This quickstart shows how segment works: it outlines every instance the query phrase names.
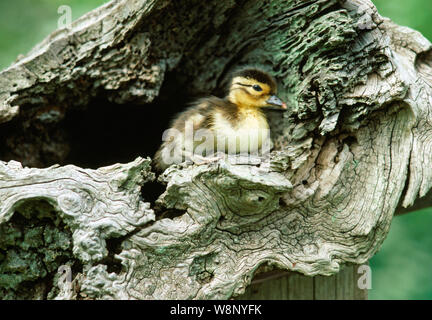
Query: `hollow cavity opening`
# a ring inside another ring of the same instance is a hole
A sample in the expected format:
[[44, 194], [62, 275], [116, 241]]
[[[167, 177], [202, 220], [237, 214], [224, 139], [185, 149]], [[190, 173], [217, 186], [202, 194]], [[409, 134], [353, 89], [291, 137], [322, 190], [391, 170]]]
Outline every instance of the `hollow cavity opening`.
[[20, 107], [20, 115], [8, 123], [0, 124], [0, 160], [6, 161], [13, 160], [19, 161], [25, 166], [42, 168], [57, 164], [63, 165], [72, 164], [86, 168], [96, 168], [112, 164], [133, 161], [137, 156], [152, 157], [161, 143], [162, 134], [175, 114], [183, 110], [189, 101], [195, 99], [187, 91], [178, 87], [175, 76], [167, 75], [167, 79], [162, 87], [159, 95], [153, 103], [147, 104], [132, 103], [126, 104], [118, 104], [110, 102], [101, 94], [84, 106], [75, 106], [72, 100], [63, 106], [52, 102], [42, 106], [24, 105]]
[[[54, 102], [39, 106], [31, 105], [22, 105], [20, 111], [20, 115], [8, 123], [0, 124], [0, 160], [6, 161], [13, 160], [21, 162], [24, 166], [41, 168], [57, 164], [63, 165], [72, 164], [85, 168], [96, 168], [113, 164], [133, 161], [137, 157], [153, 157], [162, 142], [162, 134], [169, 126], [170, 122], [176, 115], [187, 107], [189, 103], [200, 97], [211, 94], [221, 97], [225, 94], [225, 90], [220, 87], [209, 93], [203, 93], [189, 90], [187, 83], [181, 79], [181, 75], [175, 72], [170, 72], [166, 77], [163, 85], [157, 98], [151, 104], [118, 104], [108, 101], [102, 93], [91, 101], [85, 106], [76, 106], [71, 100], [67, 105]], [[269, 110], [267, 114], [271, 129], [275, 128], [281, 119], [281, 113]]]

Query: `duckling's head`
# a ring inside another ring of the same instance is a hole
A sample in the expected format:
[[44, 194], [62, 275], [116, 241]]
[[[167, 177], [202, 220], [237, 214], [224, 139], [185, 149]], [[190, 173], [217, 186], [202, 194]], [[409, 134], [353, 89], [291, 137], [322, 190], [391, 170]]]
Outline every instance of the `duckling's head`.
[[287, 109], [286, 104], [281, 99], [276, 96], [277, 88], [277, 84], [273, 77], [264, 71], [256, 68], [244, 68], [233, 73], [231, 79], [228, 97], [228, 100], [241, 108], [259, 108], [269, 106], [276, 106], [282, 109]]

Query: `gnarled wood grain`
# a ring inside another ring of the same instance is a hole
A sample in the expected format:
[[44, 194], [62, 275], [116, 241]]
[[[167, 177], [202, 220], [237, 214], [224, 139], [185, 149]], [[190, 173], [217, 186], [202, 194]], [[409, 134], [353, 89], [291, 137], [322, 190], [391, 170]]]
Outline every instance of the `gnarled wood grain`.
[[[415, 31], [399, 26], [380, 16], [369, 0], [255, 1], [185, 1], [180, 5], [174, 1], [124, 1], [111, 2], [79, 19], [70, 31], [58, 31], [2, 73], [0, 79], [0, 121], [5, 122], [34, 109], [41, 110], [54, 102], [68, 109], [72, 105], [86, 105], [91, 97], [101, 95], [116, 103], [139, 102], [145, 107], [155, 99], [168, 72], [183, 87], [186, 82], [189, 93], [216, 91], [224, 85], [226, 73], [239, 64], [252, 63], [268, 66], [279, 82], [280, 94], [289, 102], [290, 110], [283, 115], [269, 113], [275, 149], [256, 163], [239, 163], [240, 158], [231, 156], [214, 163], [202, 165], [183, 164], [170, 167], [158, 179], [167, 187], [151, 209], [145, 191], [141, 199], [139, 187], [152, 179], [148, 161], [140, 158], [131, 163], [92, 170], [69, 166], [40, 169], [22, 168], [17, 162], [1, 163], [0, 168], [0, 224], [11, 223], [16, 208], [33, 199], [43, 199], [49, 203], [72, 232], [72, 256], [83, 266], [74, 271], [75, 291], [69, 298], [180, 299], [224, 299], [242, 294], [257, 270], [280, 269], [296, 271], [308, 276], [336, 274], [344, 263], [362, 264], [374, 255], [385, 238], [398, 203], [408, 207], [429, 191], [432, 182], [430, 130], [432, 67], [431, 43]], [[4, 244], [3, 272], [14, 273], [10, 247], [21, 248], [16, 237]], [[10, 289], [19, 297], [20, 279]], [[50, 288], [50, 297], [66, 297]], [[175, 215], [154, 215], [153, 208], [158, 213], [173, 211]], [[32, 124], [34, 112], [25, 120]]]

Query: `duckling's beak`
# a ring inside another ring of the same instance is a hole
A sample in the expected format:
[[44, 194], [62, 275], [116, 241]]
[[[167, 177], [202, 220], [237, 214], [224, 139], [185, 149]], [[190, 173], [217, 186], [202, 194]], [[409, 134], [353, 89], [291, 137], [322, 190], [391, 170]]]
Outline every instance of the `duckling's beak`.
[[273, 95], [265, 102], [269, 105], [281, 107], [283, 109], [287, 109], [287, 107], [286, 105], [281, 99], [274, 95]]

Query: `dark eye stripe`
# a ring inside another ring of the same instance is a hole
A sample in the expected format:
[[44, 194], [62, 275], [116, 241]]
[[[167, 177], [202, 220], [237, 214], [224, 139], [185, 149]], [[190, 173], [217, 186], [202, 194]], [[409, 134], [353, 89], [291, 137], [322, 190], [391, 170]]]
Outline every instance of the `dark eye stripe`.
[[232, 90], [240, 90], [244, 92], [248, 95], [251, 96], [252, 95], [249, 91], [244, 88], [235, 88]]
[[252, 85], [244, 84], [240, 83], [236, 83], [234, 84], [239, 85], [247, 87], [252, 87]]
[[255, 91], [260, 92], [264, 90], [260, 87], [262, 86], [256, 85], [251, 85], [239, 83], [234, 83], [237, 85], [239, 85], [247, 87], [252, 87]]

